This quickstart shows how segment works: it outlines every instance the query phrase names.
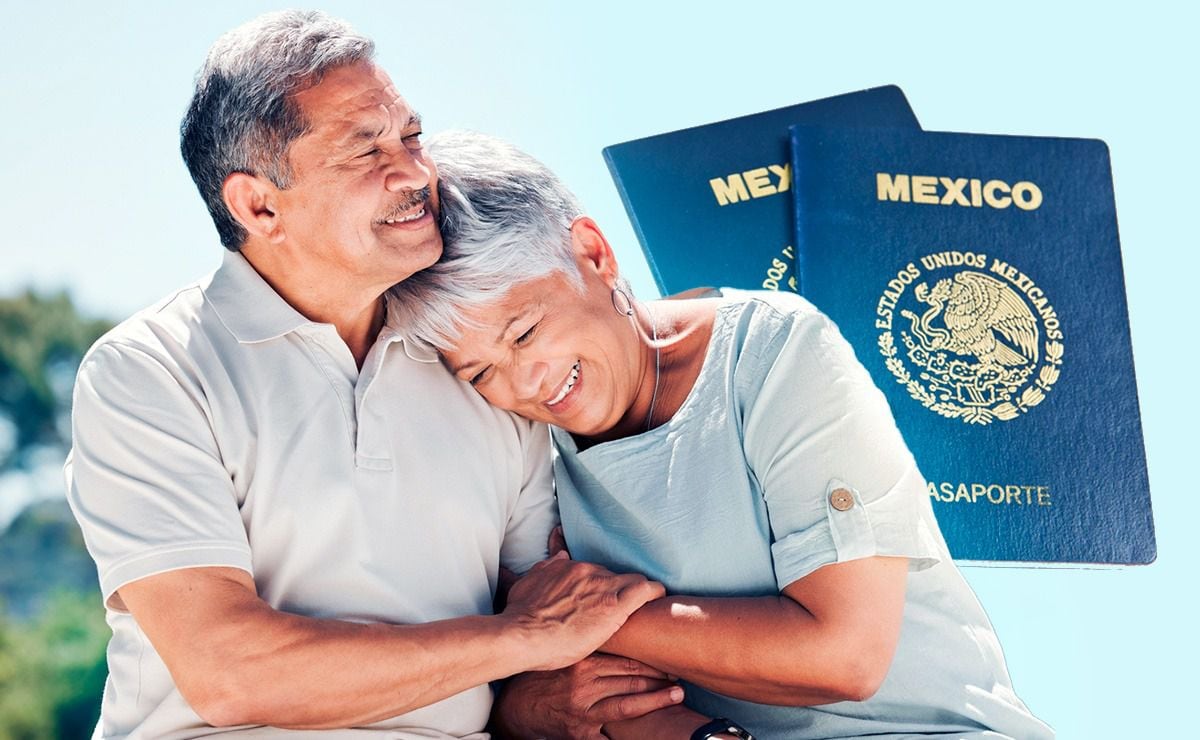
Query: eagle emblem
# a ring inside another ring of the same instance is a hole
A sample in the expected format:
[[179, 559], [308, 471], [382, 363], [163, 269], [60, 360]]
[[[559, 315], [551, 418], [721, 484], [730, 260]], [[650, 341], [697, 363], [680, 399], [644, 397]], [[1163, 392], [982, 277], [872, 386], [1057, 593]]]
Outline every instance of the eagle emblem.
[[974, 424], [1013, 419], [1042, 401], [1060, 374], [1063, 346], [1061, 340], [1043, 342], [1040, 315], [1016, 286], [1002, 276], [964, 268], [948, 277], [915, 284], [907, 307], [898, 311], [905, 321], [898, 321], [899, 347], [891, 329], [879, 335], [879, 347], [893, 376], [906, 387], [913, 398], [940, 415]]

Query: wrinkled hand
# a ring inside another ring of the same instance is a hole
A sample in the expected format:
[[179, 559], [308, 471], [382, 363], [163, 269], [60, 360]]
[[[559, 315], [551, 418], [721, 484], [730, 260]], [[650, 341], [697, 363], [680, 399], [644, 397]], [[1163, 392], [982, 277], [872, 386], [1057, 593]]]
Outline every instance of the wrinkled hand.
[[515, 738], [542, 737], [570, 740], [603, 738], [602, 728], [605, 724], [642, 716], [681, 701], [684, 692], [663, 673], [633, 659], [596, 653], [564, 669], [521, 674], [509, 680], [495, 706], [494, 719], [502, 736]]
[[592, 653], [619, 629], [631, 614], [647, 602], [666, 595], [662, 584], [648, 580], [640, 574], [615, 574], [598, 565], [570, 560], [563, 551], [537, 564], [509, 590], [504, 616], [512, 619], [525, 636], [532, 670], [553, 670], [574, 664]]
[[[611, 740], [643, 740], [648, 737], [657, 740], [689, 740], [697, 729], [709, 722], [713, 718], [691, 710], [681, 704], [662, 708], [645, 716], [606, 723], [603, 728], [603, 735]], [[726, 740], [737, 740], [733, 735], [717, 734], [711, 737]]]

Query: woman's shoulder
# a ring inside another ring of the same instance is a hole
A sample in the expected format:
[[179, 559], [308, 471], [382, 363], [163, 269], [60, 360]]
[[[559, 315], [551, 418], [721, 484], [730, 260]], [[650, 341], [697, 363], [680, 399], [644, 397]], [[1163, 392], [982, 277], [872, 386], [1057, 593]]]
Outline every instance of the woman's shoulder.
[[828, 319], [808, 300], [790, 291], [747, 290], [722, 288], [717, 324], [733, 335], [735, 346], [764, 350], [785, 341], [787, 337], [807, 328], [819, 329], [828, 323]]
[[821, 312], [810, 302], [802, 296], [790, 291], [750, 290], [731, 288], [720, 288], [721, 305], [727, 308], [752, 312], [758, 312], [768, 315], [776, 315], [793, 320], [804, 320], [822, 316]]
[[[809, 375], [820, 371], [813, 368], [814, 356], [825, 356], [825, 349], [836, 350], [830, 341], [837, 333], [830, 320], [806, 299], [792, 292], [722, 289], [718, 295], [711, 294], [666, 301], [675, 312], [707, 317], [711, 331], [707, 332], [702, 362], [688, 400], [723, 393], [735, 407], [752, 405], [768, 378], [774, 375]], [[695, 404], [686, 402], [684, 408]]]

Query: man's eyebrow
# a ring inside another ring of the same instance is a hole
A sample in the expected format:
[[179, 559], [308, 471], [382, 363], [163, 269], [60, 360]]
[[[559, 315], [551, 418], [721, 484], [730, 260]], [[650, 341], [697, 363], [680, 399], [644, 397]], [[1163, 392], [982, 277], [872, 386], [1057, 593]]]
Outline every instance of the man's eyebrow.
[[377, 139], [384, 131], [384, 127], [361, 127], [352, 130], [338, 139], [334, 146], [335, 150], [351, 150], [356, 149], [363, 144]]
[[[379, 138], [386, 130], [385, 126], [378, 127], [365, 127], [354, 129], [341, 138], [334, 146], [339, 150], [351, 150], [356, 149], [363, 144]], [[403, 128], [421, 128], [422, 122], [421, 116], [416, 113], [412, 113]]]

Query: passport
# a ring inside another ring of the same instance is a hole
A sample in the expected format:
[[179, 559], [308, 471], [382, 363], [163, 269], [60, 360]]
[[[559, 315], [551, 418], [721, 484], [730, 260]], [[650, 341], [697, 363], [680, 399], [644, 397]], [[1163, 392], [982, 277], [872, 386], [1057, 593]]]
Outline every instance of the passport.
[[798, 126], [791, 128], [798, 272], [803, 295], [834, 321], [884, 394], [928, 484], [933, 507], [953, 557], [964, 560], [1089, 564], [1144, 564], [1155, 560], [1156, 548], [1108, 149], [1097, 140]]
[[901, 89], [886, 85], [609, 146], [602, 151], [660, 292], [668, 295], [699, 286], [722, 286], [747, 289], [795, 289], [790, 158], [788, 126], [800, 123], [918, 128], [917, 120]]

